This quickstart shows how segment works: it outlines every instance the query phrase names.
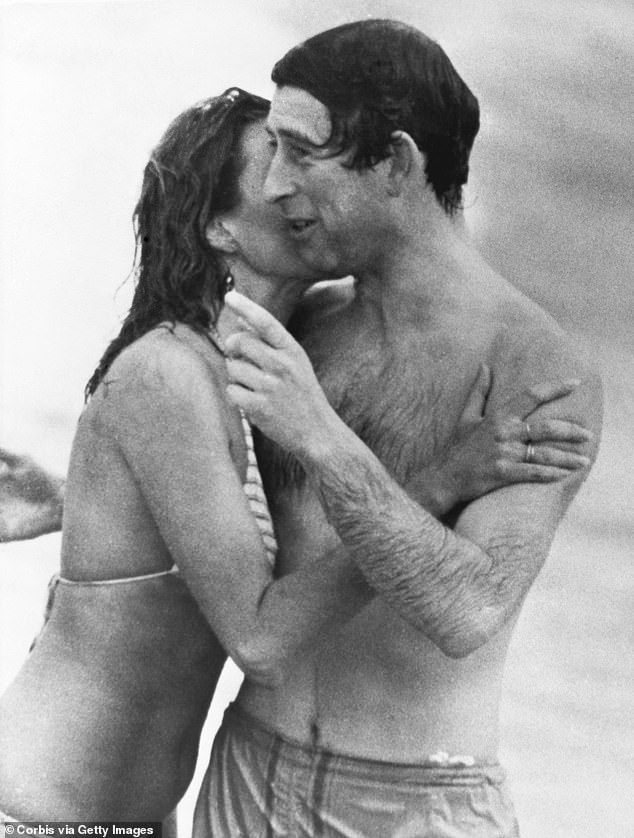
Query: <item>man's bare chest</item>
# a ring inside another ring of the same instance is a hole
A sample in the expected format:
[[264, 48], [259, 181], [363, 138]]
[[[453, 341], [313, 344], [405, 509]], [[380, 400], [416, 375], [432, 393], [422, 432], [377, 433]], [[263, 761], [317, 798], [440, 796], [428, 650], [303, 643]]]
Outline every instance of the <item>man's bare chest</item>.
[[[326, 396], [340, 417], [368, 446], [399, 483], [403, 484], [419, 471], [450, 438], [460, 414], [474, 365], [471, 359], [459, 359], [460, 352], [444, 334], [425, 335], [406, 330], [401, 333], [382, 333], [375, 330], [339, 329], [304, 334], [303, 344]], [[283, 485], [294, 484], [300, 473], [290, 457], [266, 444], [266, 470], [272, 467]]]
[[318, 378], [329, 401], [343, 420], [365, 443], [401, 483], [432, 457], [437, 447], [443, 444], [447, 416], [449, 412], [449, 384], [440, 363], [435, 362], [418, 347], [414, 353], [411, 346], [382, 343], [366, 346], [354, 356], [345, 353], [345, 364], [337, 352], [320, 357], [315, 365]]

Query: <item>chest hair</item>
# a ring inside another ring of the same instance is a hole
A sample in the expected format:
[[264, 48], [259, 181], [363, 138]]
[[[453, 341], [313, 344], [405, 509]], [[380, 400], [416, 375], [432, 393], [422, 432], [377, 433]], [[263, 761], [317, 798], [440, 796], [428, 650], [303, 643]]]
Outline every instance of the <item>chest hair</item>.
[[[446, 421], [456, 413], [451, 404], [451, 363], [442, 341], [409, 339], [402, 334], [398, 341], [356, 333], [353, 337], [322, 333], [317, 338], [309, 332], [302, 341], [328, 400], [341, 418], [374, 453], [397, 482], [403, 485], [431, 459], [435, 451], [445, 444], [455, 424], [455, 419]], [[294, 457], [260, 434], [256, 442], [258, 457], [265, 475], [265, 486], [270, 497], [281, 489], [300, 488], [306, 475]]]

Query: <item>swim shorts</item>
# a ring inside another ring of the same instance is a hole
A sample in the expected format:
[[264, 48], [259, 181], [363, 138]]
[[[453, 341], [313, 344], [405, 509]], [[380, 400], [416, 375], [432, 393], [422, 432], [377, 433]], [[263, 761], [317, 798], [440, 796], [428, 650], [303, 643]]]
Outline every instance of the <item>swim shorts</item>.
[[234, 706], [228, 709], [218, 732], [195, 810], [193, 838], [380, 838], [518, 838], [519, 834], [514, 810], [505, 784], [505, 773], [499, 764], [439, 765], [432, 760], [421, 765], [400, 764], [342, 756], [320, 748], [312, 748], [281, 736]]

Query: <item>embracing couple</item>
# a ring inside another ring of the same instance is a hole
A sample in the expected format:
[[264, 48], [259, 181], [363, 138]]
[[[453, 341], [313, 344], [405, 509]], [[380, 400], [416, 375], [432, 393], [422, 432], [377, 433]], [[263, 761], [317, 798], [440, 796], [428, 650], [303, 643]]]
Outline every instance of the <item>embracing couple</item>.
[[88, 401], [77, 428], [65, 490], [61, 567], [52, 583], [47, 621], [22, 669], [0, 701], [0, 807], [8, 817], [25, 820], [159, 820], [168, 816], [190, 783], [205, 715], [227, 653], [245, 673], [244, 684], [218, 731], [194, 816], [195, 836], [516, 837], [516, 820], [497, 758], [499, 701], [506, 650], [524, 598], [546, 558], [557, 526], [595, 459], [601, 419], [601, 391], [597, 376], [553, 320], [491, 269], [471, 246], [461, 225], [462, 192], [479, 123], [478, 102], [438, 45], [413, 27], [389, 20], [364, 20], [321, 33], [290, 51], [272, 70], [276, 89], [271, 103], [234, 87], [189, 109], [171, 124], [148, 162], [135, 215], [137, 242], [136, 288], [130, 312], [87, 385]]

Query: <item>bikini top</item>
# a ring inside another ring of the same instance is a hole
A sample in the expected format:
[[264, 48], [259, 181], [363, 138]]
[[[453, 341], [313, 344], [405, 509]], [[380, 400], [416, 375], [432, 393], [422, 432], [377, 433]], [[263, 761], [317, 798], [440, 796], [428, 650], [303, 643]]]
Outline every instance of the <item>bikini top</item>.
[[268, 504], [263, 488], [262, 480], [256, 458], [251, 427], [242, 410], [241, 415], [248, 456], [246, 478], [243, 487], [252, 513], [256, 521], [264, 546], [266, 557], [272, 567], [274, 567], [278, 548]]
[[[246, 477], [243, 487], [252, 513], [255, 519], [264, 545], [266, 557], [272, 567], [274, 567], [278, 548], [268, 504], [263, 488], [262, 480], [255, 453], [252, 430], [244, 412], [240, 411], [247, 453], [247, 468]], [[210, 334], [211, 339], [224, 357], [225, 351], [220, 337], [214, 328]]]

